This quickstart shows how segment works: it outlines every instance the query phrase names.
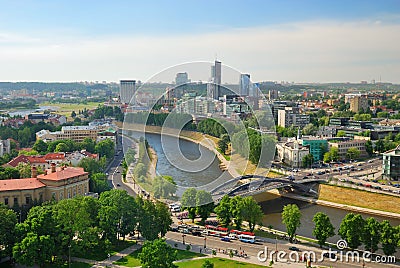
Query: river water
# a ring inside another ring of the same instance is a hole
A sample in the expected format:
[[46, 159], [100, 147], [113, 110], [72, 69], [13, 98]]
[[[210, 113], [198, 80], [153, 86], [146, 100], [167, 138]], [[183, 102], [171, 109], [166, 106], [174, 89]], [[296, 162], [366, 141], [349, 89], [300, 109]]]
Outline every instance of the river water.
[[[176, 152], [177, 149], [174, 143], [175, 138], [169, 137], [163, 137], [163, 146], [161, 143], [161, 135], [157, 134], [151, 134], [147, 133], [146, 138], [150, 145], [157, 153], [158, 159], [157, 168], [157, 172], [162, 175], [168, 175], [172, 176], [178, 185], [188, 187], [196, 187], [204, 185], [211, 182], [221, 176], [225, 176], [225, 180], [231, 178], [226, 172], [223, 173], [218, 166], [219, 162], [214, 153], [208, 150], [201, 150], [207, 158], [213, 159], [212, 163], [205, 169], [199, 172], [187, 172], [171, 164], [169, 160], [175, 161], [174, 154], [166, 156], [164, 152]], [[335, 227], [336, 233], [339, 228], [340, 222], [349, 211], [317, 205], [282, 197], [279, 197], [274, 199], [260, 203], [260, 204], [265, 215], [263, 219], [263, 225], [266, 226], [272, 225], [277, 230], [285, 231], [285, 227], [281, 221], [281, 213], [284, 206], [288, 204], [297, 204], [302, 212], [301, 225], [297, 233], [302, 236], [313, 237], [312, 233], [312, 229], [314, 225], [312, 221], [313, 216], [318, 212], [325, 212], [330, 218], [332, 223]], [[180, 139], [179, 146], [183, 154], [189, 159], [197, 159], [200, 155], [199, 145], [189, 141]], [[386, 219], [390, 221], [392, 225], [400, 225], [400, 220], [374, 216], [373, 217], [380, 221]], [[335, 242], [340, 238], [336, 236], [329, 239], [329, 242]], [[131, 135], [135, 138], [139, 138], [142, 134], [135, 132]], [[364, 218], [370, 217], [372, 215], [362, 214]]]

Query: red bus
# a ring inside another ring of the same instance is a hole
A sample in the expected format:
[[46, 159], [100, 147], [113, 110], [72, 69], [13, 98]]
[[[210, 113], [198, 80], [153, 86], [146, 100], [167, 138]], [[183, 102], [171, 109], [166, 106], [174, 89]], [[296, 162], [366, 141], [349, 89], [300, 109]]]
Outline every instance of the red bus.
[[220, 237], [227, 236], [228, 234], [228, 228], [212, 226], [213, 225], [207, 225], [205, 226], [206, 228], [205, 233], [208, 235], [216, 236]]

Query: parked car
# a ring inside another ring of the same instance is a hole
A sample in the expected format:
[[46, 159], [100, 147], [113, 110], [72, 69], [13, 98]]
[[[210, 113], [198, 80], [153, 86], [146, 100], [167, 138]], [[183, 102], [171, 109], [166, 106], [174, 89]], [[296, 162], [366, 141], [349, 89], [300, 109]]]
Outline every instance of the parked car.
[[225, 236], [221, 238], [221, 241], [230, 242], [230, 237], [229, 236]]
[[288, 248], [290, 249], [288, 250], [295, 251], [300, 251], [300, 249], [294, 246], [292, 246]]

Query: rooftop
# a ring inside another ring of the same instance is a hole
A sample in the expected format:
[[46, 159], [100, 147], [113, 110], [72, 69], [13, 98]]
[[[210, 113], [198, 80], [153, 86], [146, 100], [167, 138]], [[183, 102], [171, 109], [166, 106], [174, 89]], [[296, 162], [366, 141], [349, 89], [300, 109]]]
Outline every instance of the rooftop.
[[83, 168], [77, 167], [65, 167], [67, 168], [59, 167], [61, 168], [57, 168], [56, 172], [51, 173], [51, 169], [47, 170], [47, 174], [46, 175], [44, 174], [38, 175], [38, 179], [49, 180], [56, 181], [63, 180], [88, 174], [89, 173], [85, 172]]
[[41, 188], [46, 186], [46, 185], [35, 178], [27, 178], [25, 179], [14, 179], [0, 180], [0, 191], [4, 191], [23, 190], [28, 190]]

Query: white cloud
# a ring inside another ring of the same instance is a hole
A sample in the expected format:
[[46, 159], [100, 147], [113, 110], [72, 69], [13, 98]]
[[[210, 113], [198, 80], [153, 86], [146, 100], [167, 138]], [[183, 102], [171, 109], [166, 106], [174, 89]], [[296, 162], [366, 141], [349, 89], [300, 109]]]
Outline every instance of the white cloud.
[[313, 21], [295, 24], [230, 30], [205, 34], [189, 34], [178, 36], [110, 36], [93, 38], [54, 36], [44, 38], [4, 35], [0, 34], [0, 80], [5, 81], [13, 80], [56, 81], [103, 80], [116, 81], [122, 78], [134, 78], [144, 80], [167, 67], [184, 62], [203, 60], [212, 61], [216, 53], [223, 63], [252, 75], [252, 81], [267, 80], [281, 80], [302, 82], [353, 81], [376, 79], [381, 75], [383, 80], [399, 83], [400, 57], [400, 25], [362, 21], [358, 22]]

